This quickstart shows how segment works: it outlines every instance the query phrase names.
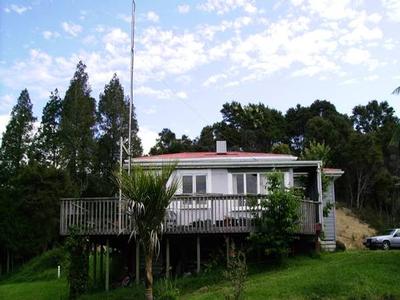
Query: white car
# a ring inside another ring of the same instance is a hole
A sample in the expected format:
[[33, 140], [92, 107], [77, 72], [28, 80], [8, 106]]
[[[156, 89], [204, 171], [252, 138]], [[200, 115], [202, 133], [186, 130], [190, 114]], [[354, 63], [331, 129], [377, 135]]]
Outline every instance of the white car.
[[363, 241], [363, 244], [370, 249], [381, 248], [385, 250], [389, 250], [391, 248], [400, 248], [400, 228], [395, 228], [397, 229], [390, 229], [386, 230], [383, 234], [378, 236], [368, 237]]

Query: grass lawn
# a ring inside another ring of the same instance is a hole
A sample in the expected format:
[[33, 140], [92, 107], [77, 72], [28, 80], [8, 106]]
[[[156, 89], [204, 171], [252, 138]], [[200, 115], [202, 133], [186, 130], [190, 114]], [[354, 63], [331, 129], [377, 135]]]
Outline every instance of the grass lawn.
[[[350, 251], [338, 253], [325, 254], [318, 258], [302, 257], [291, 258], [282, 267], [250, 266], [250, 273], [246, 285], [245, 299], [400, 299], [400, 251]], [[35, 274], [33, 266], [28, 265], [9, 278], [0, 281], [0, 299], [67, 299], [67, 286], [65, 278], [58, 280], [54, 278], [55, 270], [41, 270]], [[221, 270], [209, 273], [175, 280], [176, 285], [181, 291], [181, 299], [224, 299], [224, 295], [229, 286], [227, 282], [222, 281]], [[108, 293], [103, 292], [87, 294], [80, 298], [86, 300], [97, 299], [141, 299], [143, 295], [143, 288], [129, 288], [112, 290]]]
[[[247, 299], [373, 299], [400, 299], [400, 251], [385, 252], [381, 251], [353, 251], [323, 255], [319, 258], [312, 259], [303, 257], [291, 259], [285, 267], [249, 276], [245, 295]], [[224, 289], [228, 289], [226, 284], [220, 284], [185, 295], [185, 299], [224, 299]]]

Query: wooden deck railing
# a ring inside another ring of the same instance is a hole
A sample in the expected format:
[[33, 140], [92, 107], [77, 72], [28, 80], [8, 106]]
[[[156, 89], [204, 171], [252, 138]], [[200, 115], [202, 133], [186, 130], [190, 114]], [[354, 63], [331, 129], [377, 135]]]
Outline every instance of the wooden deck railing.
[[[168, 208], [164, 223], [166, 234], [211, 233], [229, 233], [250, 232], [255, 230], [255, 219], [262, 209], [256, 204], [265, 196], [225, 195], [205, 195], [201, 196], [176, 196]], [[78, 227], [83, 234], [92, 235], [106, 235], [129, 234], [130, 230], [130, 221], [126, 211], [126, 201], [120, 201], [116, 198], [69, 198], [61, 200], [60, 225], [60, 235], [67, 235], [70, 227]], [[316, 229], [318, 202], [303, 200], [300, 206], [300, 220], [298, 234], [314, 234]]]

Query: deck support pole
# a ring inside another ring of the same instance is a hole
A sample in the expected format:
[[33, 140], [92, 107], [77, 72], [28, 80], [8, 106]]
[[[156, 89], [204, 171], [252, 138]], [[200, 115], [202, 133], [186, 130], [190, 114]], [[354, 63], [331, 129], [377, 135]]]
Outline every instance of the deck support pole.
[[106, 242], [106, 265], [105, 284], [105, 289], [108, 293], [109, 289], [109, 257], [110, 250], [109, 245], [109, 239], [107, 239]]
[[[104, 256], [104, 249], [103, 244], [101, 244], [100, 253], [100, 278], [101, 282], [103, 281], [104, 275], [104, 264], [103, 260]], [[102, 285], [102, 283], [100, 284]]]
[[166, 238], [166, 278], [168, 279], [170, 276], [170, 251], [169, 238]]
[[139, 284], [140, 282], [140, 250], [140, 246], [138, 241], [136, 241], [136, 249], [135, 254], [136, 258], [135, 269], [136, 267], [135, 274], [135, 280], [136, 284]]
[[230, 237], [228, 236], [225, 237], [226, 243], [226, 258], [227, 266], [229, 265], [230, 257]]
[[201, 269], [200, 267], [201, 261], [201, 250], [200, 239], [200, 235], [197, 235], [197, 267], [196, 272], [199, 273], [200, 273]]
[[97, 268], [97, 245], [95, 242], [93, 245], [93, 286], [95, 287], [97, 286], [96, 282]]

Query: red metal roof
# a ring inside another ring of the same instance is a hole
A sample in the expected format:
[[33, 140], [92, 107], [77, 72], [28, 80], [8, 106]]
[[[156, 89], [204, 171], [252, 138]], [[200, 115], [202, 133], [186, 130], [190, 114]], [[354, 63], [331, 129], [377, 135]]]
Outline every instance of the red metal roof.
[[230, 151], [223, 154], [218, 154], [215, 152], [186, 152], [169, 154], [165, 154], [149, 156], [144, 156], [135, 159], [147, 159], [151, 160], [166, 159], [190, 159], [213, 158], [218, 158], [233, 157], [240, 158], [263, 157], [293, 157], [290, 155], [284, 154], [264, 153], [250, 152]]

